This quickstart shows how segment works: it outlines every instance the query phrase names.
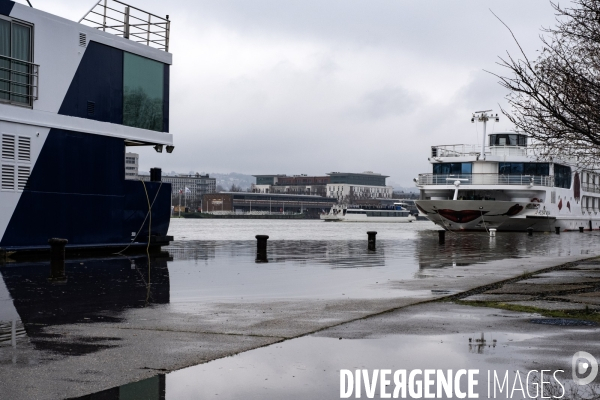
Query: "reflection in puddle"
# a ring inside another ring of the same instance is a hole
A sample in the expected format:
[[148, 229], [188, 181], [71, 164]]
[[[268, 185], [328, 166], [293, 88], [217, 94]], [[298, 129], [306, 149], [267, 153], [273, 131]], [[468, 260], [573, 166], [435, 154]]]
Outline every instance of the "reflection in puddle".
[[[21, 322], [15, 324], [17, 339], [26, 335], [37, 350], [49, 350], [60, 354], [71, 355], [84, 354], [115, 346], [105, 340], [96, 344], [88, 338], [82, 339], [73, 338], [66, 344], [51, 340], [56, 337], [44, 333], [45, 327], [79, 323], [108, 322], [121, 320], [120, 313], [128, 309], [145, 307], [155, 304], [165, 304], [169, 302], [169, 275], [165, 256], [152, 258], [150, 266], [145, 256], [130, 258], [123, 257], [115, 258], [75, 260], [66, 261], [64, 275], [66, 279], [49, 279], [52, 275], [48, 262], [14, 263], [0, 268], [3, 283], [0, 293], [1, 314], [17, 316]], [[9, 329], [12, 336], [13, 322], [0, 323], [0, 346], [4, 345]]]
[[138, 399], [143, 400], [165, 400], [165, 375], [158, 375], [154, 377], [107, 390], [93, 394], [69, 399], [72, 400], [134, 400]]
[[486, 348], [492, 348], [496, 349], [497, 339], [487, 338], [482, 331], [480, 336], [476, 338], [474, 337], [468, 337], [469, 345], [469, 352], [480, 354], [483, 354]]
[[22, 321], [18, 320], [11, 321], [0, 321], [0, 346], [12, 346], [13, 348], [17, 348], [17, 340], [21, 339], [26, 337], [26, 333]]

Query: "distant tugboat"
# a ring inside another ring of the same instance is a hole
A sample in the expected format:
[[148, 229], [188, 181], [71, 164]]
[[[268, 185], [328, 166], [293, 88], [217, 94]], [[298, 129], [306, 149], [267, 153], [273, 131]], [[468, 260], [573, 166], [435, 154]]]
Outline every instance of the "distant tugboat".
[[1, 138], [0, 253], [47, 248], [49, 238], [66, 238], [71, 248], [108, 248], [149, 243], [156, 245], [168, 243], [167, 232], [169, 224], [171, 186], [160, 182], [160, 169], [153, 170], [153, 182], [125, 181], [124, 155], [128, 146], [153, 146], [159, 152], [173, 150], [173, 138], [169, 131], [169, 69], [173, 56], [168, 52], [170, 21], [119, 2], [100, 2], [78, 23], [7, 0], [0, 0], [0, 132]]
[[528, 145], [528, 136], [508, 131], [486, 135], [485, 124], [490, 119], [499, 117], [489, 114], [489, 110], [476, 113], [471, 121], [482, 121], [484, 125], [482, 145], [452, 145], [432, 146], [430, 160], [433, 172], [420, 174], [416, 183], [421, 191], [420, 200], [415, 202], [421, 213], [438, 225], [448, 230], [487, 230], [491, 228], [501, 231], [524, 231], [530, 228], [536, 231], [573, 230], [582, 229], [600, 229], [600, 174], [590, 170], [574, 170], [574, 164], [568, 160], [546, 159], [536, 152], [536, 148]]

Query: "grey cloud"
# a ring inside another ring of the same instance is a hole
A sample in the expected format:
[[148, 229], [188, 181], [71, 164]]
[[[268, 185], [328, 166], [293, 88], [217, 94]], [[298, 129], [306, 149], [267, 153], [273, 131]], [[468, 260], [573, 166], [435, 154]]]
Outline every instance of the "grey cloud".
[[409, 113], [417, 107], [422, 100], [415, 94], [413, 94], [402, 88], [396, 87], [389, 87], [370, 91], [366, 93], [360, 98], [356, 107], [350, 109], [347, 114], [361, 118], [380, 119], [390, 117], [398, 117]]
[[[176, 150], [172, 155], [155, 153], [152, 149], [140, 149], [142, 168], [161, 166], [167, 171], [210, 171], [254, 173], [297, 173], [320, 174], [333, 170], [363, 171], [372, 170], [391, 175], [391, 180], [408, 187], [417, 173], [428, 171], [427, 157], [431, 144], [473, 142], [477, 139], [469, 120], [471, 112], [480, 107], [496, 108], [507, 93], [483, 69], [494, 69], [497, 56], [516, 49], [509, 33], [490, 12], [490, 7], [512, 28], [528, 53], [539, 47], [539, 27], [553, 24], [554, 16], [547, 0], [310, 0], [302, 1], [260, 0], [128, 0], [131, 4], [161, 15], [169, 14], [172, 22], [171, 40], [174, 56], [171, 80], [171, 131], [174, 135]], [[34, 6], [75, 19], [80, 18], [94, 1], [58, 0], [35, 0]]]

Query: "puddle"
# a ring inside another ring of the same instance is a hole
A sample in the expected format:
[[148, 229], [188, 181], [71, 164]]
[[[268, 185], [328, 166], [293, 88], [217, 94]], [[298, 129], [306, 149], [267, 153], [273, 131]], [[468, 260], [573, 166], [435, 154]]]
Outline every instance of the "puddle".
[[[442, 370], [479, 369], [479, 383], [477, 392], [480, 398], [487, 398], [487, 370], [503, 373], [523, 368], [523, 364], [530, 361], [515, 343], [533, 339], [535, 335], [498, 332], [448, 335], [391, 335], [379, 338], [359, 339], [345, 339], [311, 336], [289, 341], [177, 371], [133, 384], [141, 387], [153, 387], [165, 397], [145, 397], [149, 399], [170, 399], [177, 400], [214, 398], [223, 399], [340, 399], [340, 370], [344, 369], [352, 371], [361, 370], [388, 369], [392, 371], [400, 369], [412, 370], [433, 368]], [[105, 396], [123, 390], [123, 386], [96, 394]], [[375, 391], [375, 398], [380, 398], [380, 386]], [[466, 383], [461, 381], [461, 389], [466, 390]], [[484, 343], [473, 343], [483, 337]]]

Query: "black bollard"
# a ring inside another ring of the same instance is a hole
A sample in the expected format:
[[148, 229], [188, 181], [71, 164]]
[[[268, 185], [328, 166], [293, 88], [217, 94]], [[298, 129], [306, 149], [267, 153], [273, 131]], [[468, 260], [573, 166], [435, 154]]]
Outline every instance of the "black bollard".
[[439, 244], [444, 244], [445, 242], [445, 232], [444, 230], [440, 230], [438, 231], [439, 239]]
[[270, 237], [267, 235], [256, 235], [257, 243], [257, 247], [256, 260], [255, 260], [257, 263], [268, 262], [267, 255], [267, 241]]
[[533, 234], [533, 228], [529, 227], [531, 228], [527, 228], [527, 232], [528, 236], [532, 236]]
[[52, 238], [47, 241], [51, 247], [51, 273], [48, 279], [49, 281], [57, 283], [61, 283], [66, 282], [67, 278], [65, 272], [65, 247], [68, 242], [68, 239]]
[[579, 227], [579, 232], [582, 233], [584, 232], [584, 227]]
[[556, 234], [560, 234], [560, 227], [556, 226], [558, 227], [555, 227], [555, 232]]
[[368, 250], [375, 251], [376, 249], [376, 238], [377, 232], [375, 231], [369, 231], [367, 232], [368, 236]]

